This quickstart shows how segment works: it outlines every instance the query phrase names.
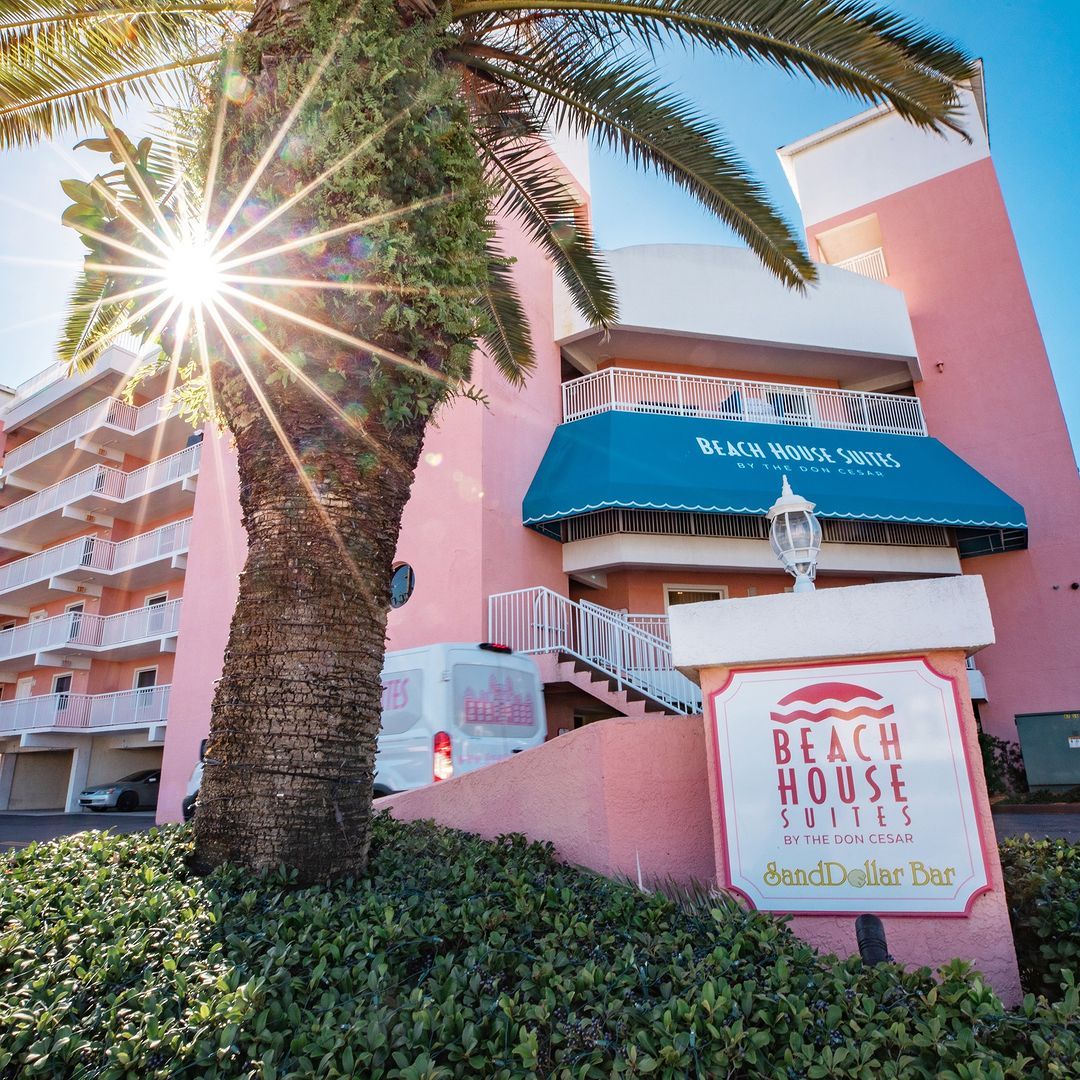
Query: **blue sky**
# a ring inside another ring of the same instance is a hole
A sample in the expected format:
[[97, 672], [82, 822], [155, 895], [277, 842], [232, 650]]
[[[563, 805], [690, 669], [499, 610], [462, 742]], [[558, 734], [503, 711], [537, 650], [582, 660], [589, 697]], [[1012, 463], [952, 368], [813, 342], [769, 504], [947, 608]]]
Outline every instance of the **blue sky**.
[[[1075, 444], [1080, 444], [1080, 372], [1075, 343], [1080, 332], [1080, 305], [1074, 300], [1073, 268], [1080, 246], [1076, 169], [1080, 159], [1080, 119], [1075, 110], [1075, 82], [1080, 74], [1074, 43], [1080, 39], [1080, 0], [900, 0], [892, 6], [955, 38], [985, 60], [992, 151]], [[74, 137], [59, 144], [0, 157], [0, 382], [19, 383], [49, 362], [63, 305], [75, 274], [70, 267], [47, 263], [79, 260], [82, 246], [58, 221], [66, 202], [57, 181], [78, 174], [70, 149]], [[837, 94], [768, 69], [706, 55], [677, 53], [666, 58], [665, 74], [704, 110], [717, 116], [793, 223], [798, 212], [775, 155], [775, 148], [861, 110], [862, 106]], [[722, 226], [697, 209], [686, 196], [656, 178], [634, 173], [630, 167], [609, 155], [593, 153], [593, 190], [596, 231], [605, 247], [654, 242], [732, 242]], [[97, 157], [82, 153], [83, 163]]]

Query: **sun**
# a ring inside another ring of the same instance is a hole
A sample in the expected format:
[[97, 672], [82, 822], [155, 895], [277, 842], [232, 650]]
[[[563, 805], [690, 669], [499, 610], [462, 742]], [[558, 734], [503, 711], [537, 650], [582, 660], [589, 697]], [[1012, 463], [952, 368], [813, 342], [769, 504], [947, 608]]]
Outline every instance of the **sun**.
[[222, 295], [223, 281], [220, 256], [216, 251], [210, 239], [190, 235], [175, 240], [167, 253], [162, 285], [163, 292], [182, 307], [190, 310], [211, 304]]

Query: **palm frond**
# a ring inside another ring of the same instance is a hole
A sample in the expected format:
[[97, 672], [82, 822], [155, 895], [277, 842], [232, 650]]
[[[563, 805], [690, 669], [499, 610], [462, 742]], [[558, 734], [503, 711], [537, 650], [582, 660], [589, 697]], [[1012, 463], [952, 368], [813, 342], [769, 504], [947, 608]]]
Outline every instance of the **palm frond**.
[[478, 131], [477, 146], [495, 184], [502, 191], [494, 209], [521, 222], [531, 238], [547, 254], [582, 315], [594, 325], [608, 327], [617, 319], [617, 303], [615, 287], [598, 251], [584, 210], [569, 190], [566, 178], [553, 166], [550, 147], [539, 135], [514, 140], [486, 137]]
[[181, 95], [188, 87], [190, 70], [218, 61], [224, 37], [240, 26], [236, 15], [249, 1], [225, 8], [221, 3], [171, 3], [167, 0], [121, 0], [115, 8], [103, 0], [0, 0], [0, 148], [24, 145], [93, 124], [95, 107], [110, 112], [121, 111], [130, 94], [146, 98]]
[[[806, 75], [867, 102], [889, 102], [904, 118], [937, 131], [944, 127], [960, 129], [956, 82], [973, 77], [975, 61], [947, 38], [928, 33], [914, 22], [863, 0], [456, 0], [451, 9], [462, 20], [499, 13], [504, 16], [500, 33], [519, 32], [530, 16], [541, 19], [560, 13], [586, 29], [609, 51], [634, 43], [651, 49], [666, 41], [678, 41], [773, 64], [783, 70]], [[506, 19], [511, 14], [520, 17], [511, 28]]]
[[133, 305], [129, 303], [109, 303], [107, 299], [110, 286], [109, 275], [100, 271], [82, 270], [69, 298], [66, 317], [62, 326], [57, 346], [57, 359], [78, 372], [89, 370], [115, 337], [118, 329], [128, 315]]
[[528, 321], [510, 269], [511, 262], [493, 242], [489, 245], [488, 256], [489, 267], [487, 292], [483, 300], [483, 306], [488, 317], [490, 329], [482, 336], [483, 343], [501, 375], [513, 385], [523, 385], [528, 374], [536, 364]]
[[596, 60], [569, 71], [554, 63], [535, 63], [523, 54], [511, 65], [501, 65], [473, 56], [469, 62], [484, 67], [498, 78], [516, 82], [553, 103], [555, 122], [620, 151], [635, 165], [652, 169], [682, 187], [731, 228], [778, 278], [796, 289], [817, 278], [815, 269], [793, 232], [769, 200], [763, 188], [714, 125], [696, 116], [691, 106], [663, 87], [657, 88], [650, 65], [639, 59], [616, 61]]

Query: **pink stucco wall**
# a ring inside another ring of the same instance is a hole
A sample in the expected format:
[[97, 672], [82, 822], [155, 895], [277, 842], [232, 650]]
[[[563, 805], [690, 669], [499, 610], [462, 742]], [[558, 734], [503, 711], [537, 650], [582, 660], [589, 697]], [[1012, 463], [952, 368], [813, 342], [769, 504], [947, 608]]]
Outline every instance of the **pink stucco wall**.
[[[709, 732], [701, 717], [666, 717], [654, 719], [610, 719], [590, 725], [500, 763], [444, 782], [377, 801], [400, 820], [432, 819], [444, 825], [490, 838], [517, 831], [532, 839], [552, 842], [560, 859], [615, 877], [628, 877], [648, 885], [672, 881], [685, 884], [713, 882], [725, 888], [722, 833], [712, 825], [718, 820], [714, 772], [709, 766]], [[904, 965], [937, 967], [955, 956], [971, 961], [986, 975], [1008, 1005], [1020, 1000], [1020, 985], [994, 832], [980, 761], [974, 718], [965, 698], [962, 724], [973, 774], [976, 806], [992, 889], [974, 900], [969, 915], [958, 917], [884, 917], [890, 952]], [[845, 956], [857, 953], [853, 916], [803, 916], [792, 919], [792, 929], [819, 949]], [[932, 665], [945, 676], [965, 680], [963, 653], [930, 653]], [[707, 695], [726, 681], [728, 668], [703, 669], [702, 688]]]
[[1080, 518], [1080, 479], [1049, 363], [992, 160], [984, 159], [807, 227], [809, 238], [872, 213], [877, 215], [891, 284], [905, 293], [924, 378], [915, 388], [923, 405], [929, 431], [1019, 502], [1028, 511], [1029, 550], [964, 560], [963, 571], [984, 576], [997, 632], [997, 644], [978, 655], [991, 700], [980, 711], [986, 730], [1015, 740], [1014, 714], [1080, 708], [1076, 655], [1080, 634], [1080, 591], [1069, 586], [1080, 579], [1080, 544], [1076, 539], [1076, 523]]
[[492, 838], [510, 831], [553, 843], [559, 858], [613, 877], [627, 877], [651, 885], [666, 881], [707, 884], [715, 878], [711, 817], [706, 774], [705, 736], [701, 717], [662, 717], [638, 719], [617, 718], [590, 724], [502, 762], [444, 782], [377, 800], [400, 820], [434, 819], [445, 825]]
[[509, 384], [482, 352], [474, 358], [473, 380], [489, 398], [489, 407], [458, 400], [442, 411], [429, 431], [402, 526], [397, 556], [416, 571], [415, 593], [407, 604], [389, 614], [388, 648], [399, 649], [452, 640], [484, 640], [487, 635], [487, 597], [493, 593], [537, 584], [566, 591], [559, 545], [521, 526], [521, 502], [561, 416], [560, 357], [552, 332], [552, 275], [550, 265], [513, 223], [506, 223], [499, 232], [503, 249], [516, 257], [515, 278], [529, 319], [537, 362], [525, 389]]
[[204, 439], [187, 563], [185, 593], [170, 693], [168, 730], [164, 746], [157, 821], [179, 821], [187, 783], [198, 757], [199, 741], [207, 735], [214, 684], [221, 674], [228, 632], [238, 590], [238, 578], [246, 551], [246, 539], [240, 520], [236, 464], [227, 436], [208, 430]]

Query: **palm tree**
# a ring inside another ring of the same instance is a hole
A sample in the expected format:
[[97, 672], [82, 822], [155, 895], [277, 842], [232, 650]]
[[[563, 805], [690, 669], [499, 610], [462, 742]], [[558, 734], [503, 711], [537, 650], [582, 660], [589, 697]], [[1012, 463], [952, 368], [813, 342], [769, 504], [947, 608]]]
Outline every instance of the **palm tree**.
[[199, 868], [230, 861], [258, 870], [284, 863], [305, 883], [359, 873], [366, 865], [389, 582], [400, 523], [428, 419], [448, 398], [470, 391], [470, 357], [481, 342], [505, 376], [520, 382], [533, 362], [528, 328], [498, 236], [498, 221], [515, 218], [549, 258], [581, 310], [597, 325], [616, 319], [613, 291], [579, 207], [546, 146], [545, 131], [560, 126], [619, 151], [684, 188], [731, 228], [779, 279], [799, 289], [815, 277], [807, 254], [717, 127], [657, 80], [654, 53], [672, 43], [767, 63], [872, 103], [886, 102], [906, 119], [929, 130], [958, 129], [957, 83], [972, 76], [972, 61], [956, 45], [860, 0], [0, 0], [0, 144], [12, 147], [90, 127], [130, 98], [188, 97], [195, 151], [185, 173], [206, 182], [206, 225], [219, 249], [251, 254], [250, 280], [232, 282], [194, 327], [139, 314], [128, 259], [160, 242], [185, 184], [165, 184], [146, 151], [106, 128], [118, 172], [73, 195], [92, 258], [65, 342], [67, 358], [89, 363], [118, 321], [164, 336], [170, 348], [196, 336], [207, 349], [213, 406], [236, 440], [249, 552], [213, 712], [210, 756], [195, 826]]

